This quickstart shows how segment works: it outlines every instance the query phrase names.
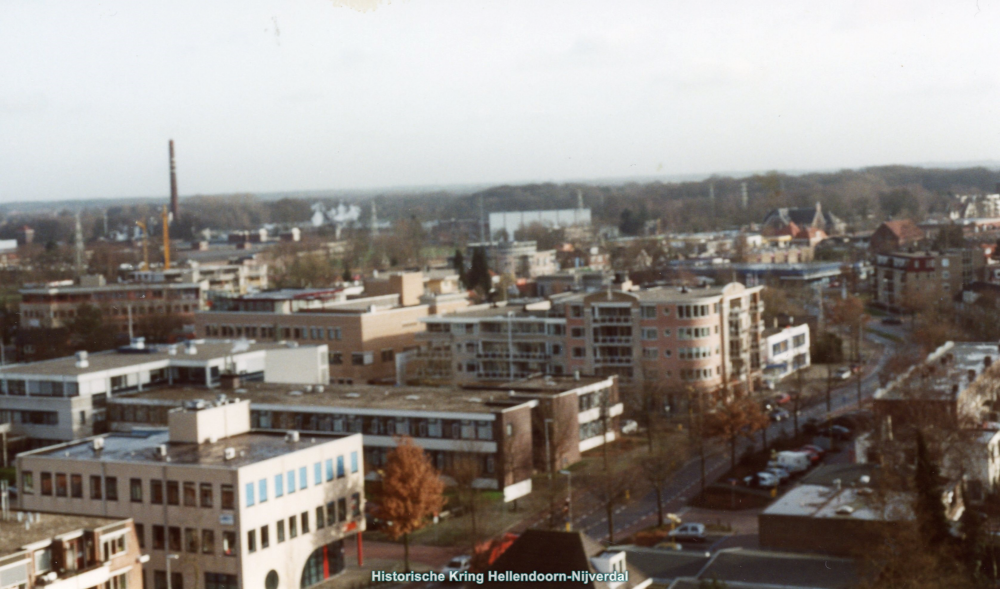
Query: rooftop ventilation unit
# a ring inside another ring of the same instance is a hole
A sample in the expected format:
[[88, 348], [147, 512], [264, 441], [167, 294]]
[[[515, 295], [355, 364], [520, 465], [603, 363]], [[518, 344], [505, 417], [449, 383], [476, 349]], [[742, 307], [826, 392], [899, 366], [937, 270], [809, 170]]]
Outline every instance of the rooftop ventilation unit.
[[88, 351], [78, 351], [75, 355], [76, 360], [74, 365], [78, 368], [88, 368], [89, 366]]
[[297, 390], [291, 390], [293, 391], [289, 391], [288, 395], [291, 396], [302, 396], [304, 392]]
[[157, 455], [161, 458], [166, 458], [168, 455], [168, 448], [166, 444], [161, 444], [157, 446]]
[[289, 341], [287, 342], [286, 343], [286, 347], [291, 348], [297, 348], [299, 344], [295, 341]]
[[285, 439], [287, 443], [297, 443], [300, 439], [300, 435], [298, 431], [294, 430], [291, 430], [286, 433]]
[[104, 438], [94, 438], [92, 441], [92, 447], [95, 452], [98, 452], [104, 449]]
[[360, 394], [355, 392], [350, 392], [352, 393], [347, 393], [345, 396], [348, 398], [360, 398], [361, 395]]
[[208, 405], [206, 401], [201, 399], [195, 400], [189, 400], [184, 403], [184, 409], [192, 411], [199, 411], [205, 409]]
[[185, 353], [188, 355], [194, 355], [198, 353], [197, 346], [192, 342], [187, 342], [185, 345]]
[[307, 394], [312, 393], [313, 391], [313, 387], [310, 385], [306, 385], [304, 388], [304, 393]]
[[420, 397], [417, 395], [407, 395], [405, 398], [405, 399], [410, 400], [419, 400]]
[[167, 346], [167, 351], [168, 355], [175, 356], [177, 355], [177, 346], [175, 345], [169, 345], [171, 346]]
[[325, 387], [322, 385], [316, 385], [313, 390], [317, 393], [322, 393], [325, 391]]
[[236, 450], [232, 447], [228, 447], [224, 449], [224, 460], [228, 461], [235, 459], [236, 455]]

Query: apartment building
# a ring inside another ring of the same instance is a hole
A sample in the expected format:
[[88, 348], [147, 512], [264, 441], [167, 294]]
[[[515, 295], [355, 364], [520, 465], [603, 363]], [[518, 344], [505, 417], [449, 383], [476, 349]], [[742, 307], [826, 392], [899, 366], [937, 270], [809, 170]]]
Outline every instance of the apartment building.
[[763, 346], [765, 362], [764, 375], [768, 380], [777, 381], [789, 375], [802, 368], [810, 366], [810, 329], [807, 322], [799, 325], [769, 328], [764, 333], [765, 340]]
[[75, 356], [0, 368], [0, 423], [10, 423], [14, 448], [39, 447], [82, 438], [105, 431], [105, 410], [108, 399], [127, 393], [171, 386], [214, 388], [225, 378], [325, 385], [329, 380], [326, 345], [291, 347], [281, 343], [268, 343], [193, 340], [181, 345], [147, 345], [138, 338], [132, 345], [111, 351], [92, 354], [80, 352]]
[[899, 252], [876, 255], [875, 262], [876, 302], [885, 308], [896, 310], [905, 310], [935, 301], [953, 297], [960, 293], [962, 286], [981, 279], [986, 265], [986, 256], [981, 248], [970, 248], [941, 251]]
[[518, 307], [480, 307], [463, 312], [426, 318], [427, 330], [417, 338], [423, 344], [409, 368], [413, 380], [465, 382], [511, 380], [538, 373], [553, 375], [579, 374], [618, 377], [622, 386], [642, 386], [649, 382], [674, 391], [709, 390], [721, 386], [727, 380], [752, 385], [761, 378], [763, 333], [761, 287], [746, 287], [736, 282], [722, 287], [700, 288], [662, 288], [627, 292], [619, 290], [555, 295], [545, 302]]
[[365, 529], [361, 435], [276, 434], [251, 431], [249, 401], [225, 401], [212, 405], [197, 403], [168, 414], [168, 430], [135, 434], [114, 433], [20, 454], [17, 458], [22, 510], [133, 519], [139, 546], [147, 550], [154, 589], [165, 589], [168, 567], [172, 570], [171, 589], [237, 589], [241, 587], [308, 587], [344, 569], [343, 541]]
[[[21, 330], [66, 328], [76, 316], [77, 310], [81, 305], [90, 305], [101, 310], [105, 323], [121, 334], [128, 334], [130, 322], [138, 322], [149, 316], [168, 314], [176, 316], [185, 324], [193, 323], [194, 312], [205, 309], [209, 284], [208, 280], [197, 282], [148, 283], [137, 282], [118, 283], [107, 283], [102, 275], [83, 276], [77, 283], [63, 281], [20, 289]], [[29, 360], [35, 350], [22, 350]]]
[[0, 520], [0, 586], [12, 589], [70, 589], [86, 588], [103, 589], [141, 589], [145, 583], [143, 565], [148, 559], [141, 551], [132, 520], [128, 519], [27, 512], [5, 512]]
[[763, 304], [760, 298], [761, 287], [746, 287], [738, 283], [731, 283], [722, 287], [688, 288], [661, 288], [630, 292], [613, 291], [570, 295], [559, 299], [557, 306], [565, 311], [567, 327], [567, 371], [600, 376], [618, 375], [624, 385], [643, 386], [648, 382], [673, 389], [708, 390], [717, 388], [727, 382], [752, 383], [760, 378]]
[[414, 380], [428, 382], [468, 383], [483, 381], [508, 381], [539, 373], [557, 375], [565, 373], [565, 318], [550, 315], [551, 304], [547, 301], [524, 306], [482, 305], [455, 313], [422, 318], [427, 330], [416, 335], [416, 340], [421, 346], [407, 366], [407, 376]]

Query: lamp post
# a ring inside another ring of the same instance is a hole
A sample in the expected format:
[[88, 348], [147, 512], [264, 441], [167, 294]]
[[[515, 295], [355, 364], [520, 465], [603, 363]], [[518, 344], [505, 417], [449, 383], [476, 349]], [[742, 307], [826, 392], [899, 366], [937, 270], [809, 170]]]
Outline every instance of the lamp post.
[[568, 479], [567, 511], [566, 531], [572, 531], [572, 521], [573, 523], [572, 514], [572, 472], [568, 470], [559, 470], [560, 474], [566, 475]]
[[171, 560], [179, 559], [179, 555], [175, 554], [166, 554], [166, 573], [167, 589], [172, 589], [171, 568]]
[[515, 377], [514, 374], [514, 354], [513, 347], [512, 326], [512, 322], [514, 313], [511, 311], [507, 311], [508, 325], [508, 350], [509, 372], [509, 380], [513, 381]]

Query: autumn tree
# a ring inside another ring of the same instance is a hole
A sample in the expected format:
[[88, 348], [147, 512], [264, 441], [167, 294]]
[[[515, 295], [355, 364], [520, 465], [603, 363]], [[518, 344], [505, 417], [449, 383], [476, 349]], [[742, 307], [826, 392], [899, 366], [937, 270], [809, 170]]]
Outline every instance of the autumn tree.
[[409, 557], [409, 535], [425, 526], [428, 519], [441, 511], [444, 503], [443, 493], [444, 485], [437, 470], [433, 466], [424, 450], [415, 445], [409, 436], [397, 436], [395, 447], [388, 453], [382, 473], [382, 487], [380, 512], [388, 523], [385, 531], [392, 540], [404, 539], [404, 570], [410, 570]]
[[865, 326], [871, 317], [866, 314], [863, 300], [850, 294], [845, 298], [837, 299], [830, 307], [830, 323], [844, 327], [848, 332], [850, 337], [851, 355], [854, 360], [860, 361], [860, 348]]
[[705, 417], [705, 428], [708, 436], [722, 439], [730, 445], [731, 467], [736, 467], [736, 451], [738, 442], [742, 438], [752, 439], [753, 434], [769, 425], [770, 421], [759, 403], [750, 397], [725, 391], [721, 391], [716, 395], [715, 404]]
[[608, 527], [608, 544], [615, 544], [615, 508], [622, 503], [635, 482], [637, 474], [636, 470], [622, 461], [616, 461], [604, 468], [582, 476], [582, 485], [586, 492], [604, 508]]
[[154, 312], [142, 316], [136, 321], [134, 331], [136, 335], [144, 337], [147, 343], [170, 343], [174, 336], [180, 333], [183, 328], [183, 319], [171, 310], [168, 305], [166, 310]]

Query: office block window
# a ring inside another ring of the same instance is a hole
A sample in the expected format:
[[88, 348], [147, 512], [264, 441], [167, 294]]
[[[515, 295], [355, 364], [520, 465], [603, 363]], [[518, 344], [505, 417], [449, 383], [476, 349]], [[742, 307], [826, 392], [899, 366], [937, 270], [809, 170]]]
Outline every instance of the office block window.
[[226, 556], [237, 556], [237, 536], [235, 531], [223, 531], [222, 535], [223, 545], [223, 554]]
[[265, 549], [269, 547], [269, 530], [267, 525], [263, 525], [260, 530], [260, 543], [261, 549]]
[[285, 527], [284, 520], [281, 520], [276, 523], [276, 532], [277, 542], [280, 543], [284, 542], [285, 538]]
[[150, 481], [151, 497], [151, 503], [153, 504], [162, 505], [164, 501], [163, 481], [154, 479]]
[[109, 501], [118, 501], [118, 496], [117, 477], [105, 477], [105, 489], [106, 499]]
[[291, 516], [288, 521], [289, 534], [289, 538], [296, 538], [298, 534], [297, 522], [297, 518], [295, 516]]
[[214, 554], [214, 530], [203, 529], [201, 536], [201, 550], [203, 554]]
[[186, 551], [189, 553], [198, 553], [199, 549], [198, 544], [198, 530], [194, 528], [184, 528], [184, 540]]
[[197, 500], [196, 483], [188, 481], [183, 483], [183, 492], [184, 506], [189, 507], [193, 507], [197, 506]]
[[287, 485], [287, 491], [289, 494], [294, 493], [296, 489], [295, 482], [295, 470], [291, 470], [286, 473]]
[[246, 483], [245, 488], [245, 499], [246, 507], [250, 507], [255, 504], [254, 483]]
[[337, 478], [341, 478], [345, 476], [345, 464], [343, 456], [337, 456]]
[[76, 498], [83, 498], [83, 494], [82, 475], [77, 474], [73, 474], [70, 478], [70, 493], [71, 497]]
[[274, 478], [275, 494], [276, 498], [278, 497], [282, 497], [284, 493], [284, 476], [281, 474], [277, 474]]
[[131, 478], [130, 481], [130, 498], [131, 502], [137, 503], [141, 503], [143, 501], [142, 484], [142, 480], [138, 478]]
[[316, 507], [316, 528], [319, 529], [323, 528], [325, 524], [324, 515], [322, 506]]
[[307, 468], [304, 466], [299, 468], [299, 489], [307, 489]]
[[166, 485], [167, 491], [167, 501], [168, 505], [179, 505], [180, 499], [179, 481], [167, 481]]
[[249, 530], [247, 533], [247, 538], [248, 552], [251, 553], [256, 552], [256, 530]]
[[235, 495], [233, 486], [228, 484], [223, 484], [220, 486], [221, 502], [221, 508], [231, 510], [235, 508]]
[[178, 552], [182, 550], [181, 541], [181, 528], [176, 526], [170, 526], [168, 529], [168, 549], [175, 552]]
[[333, 460], [328, 458], [325, 462], [326, 481], [332, 481], [334, 478]]
[[154, 525], [152, 529], [153, 539], [153, 549], [158, 550], [165, 550], [165, 540], [166, 536], [165, 527], [161, 525]]
[[211, 483], [200, 483], [200, 505], [204, 508], [209, 508], [213, 507], [213, 489]]
[[319, 485], [323, 482], [322, 473], [322, 466], [321, 462], [316, 462], [314, 465], [314, 485]]
[[301, 530], [304, 535], [309, 532], [309, 516], [308, 512], [302, 512], [300, 518], [301, 516]]
[[56, 497], [68, 497], [68, 482], [67, 475], [63, 473], [56, 473]]

